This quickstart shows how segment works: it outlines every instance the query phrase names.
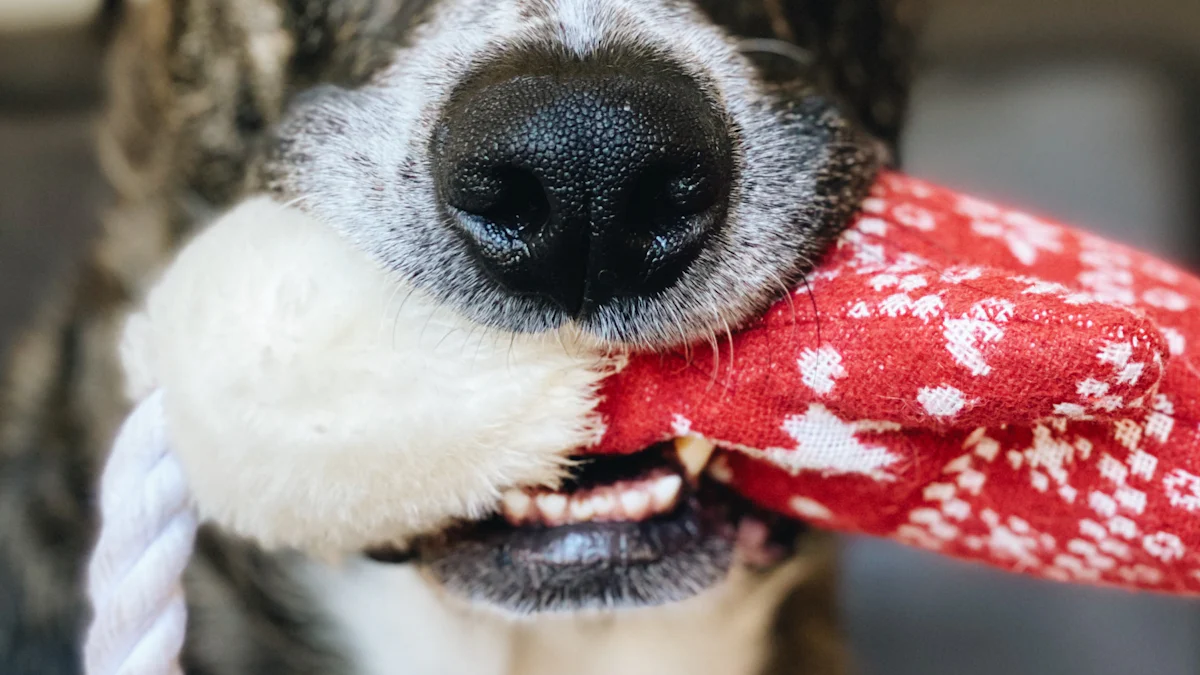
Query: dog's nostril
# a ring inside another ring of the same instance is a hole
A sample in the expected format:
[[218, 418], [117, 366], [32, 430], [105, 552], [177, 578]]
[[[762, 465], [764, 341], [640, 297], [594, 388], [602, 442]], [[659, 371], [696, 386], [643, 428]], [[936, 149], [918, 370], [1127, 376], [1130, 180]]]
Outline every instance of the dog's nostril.
[[631, 223], [644, 222], [649, 225], [671, 224], [681, 218], [700, 214], [713, 207], [718, 201], [721, 191], [711, 175], [702, 168], [686, 168], [673, 164], [650, 166], [630, 184], [627, 217]]
[[730, 138], [723, 119], [692, 78], [659, 64], [629, 72], [575, 62], [546, 73], [513, 72], [511, 67], [463, 85], [443, 112], [432, 147], [437, 190], [453, 222], [488, 275], [513, 295], [542, 297], [572, 316], [583, 316], [619, 297], [650, 297], [675, 283], [701, 251], [707, 238], [723, 225], [734, 173]]
[[529, 170], [513, 167], [502, 167], [493, 171], [491, 176], [481, 182], [485, 190], [461, 191], [457, 194], [447, 196], [447, 204], [468, 216], [474, 216], [510, 232], [515, 236], [525, 236], [546, 226], [551, 214], [549, 198], [539, 178]]

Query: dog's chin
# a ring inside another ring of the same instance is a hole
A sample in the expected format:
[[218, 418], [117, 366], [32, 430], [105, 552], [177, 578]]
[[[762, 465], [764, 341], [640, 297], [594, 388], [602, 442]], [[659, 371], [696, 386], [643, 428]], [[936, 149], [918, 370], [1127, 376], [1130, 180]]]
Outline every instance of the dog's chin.
[[368, 552], [376, 561], [418, 564], [428, 579], [464, 600], [515, 615], [604, 611], [653, 606], [685, 600], [721, 584], [736, 564], [762, 568], [776, 565], [789, 557], [803, 525], [756, 509], [703, 472], [679, 458], [671, 445], [664, 444], [633, 455], [582, 459], [572, 479], [555, 490], [541, 489], [509, 490], [498, 514], [485, 520], [462, 523], [416, 541], [409, 552], [381, 550]]

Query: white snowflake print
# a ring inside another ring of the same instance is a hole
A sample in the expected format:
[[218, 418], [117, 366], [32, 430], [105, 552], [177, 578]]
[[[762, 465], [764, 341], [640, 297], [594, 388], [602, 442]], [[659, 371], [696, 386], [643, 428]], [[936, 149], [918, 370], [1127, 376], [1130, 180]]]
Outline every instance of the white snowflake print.
[[1062, 232], [1060, 228], [1023, 214], [1005, 213], [998, 218], [990, 219], [976, 219], [972, 224], [972, 230], [983, 237], [1001, 240], [1006, 244], [1014, 258], [1027, 266], [1031, 266], [1038, 262], [1040, 252], [1060, 253], [1062, 249]]
[[979, 279], [983, 273], [983, 269], [975, 266], [954, 266], [943, 271], [940, 278], [947, 283], [958, 284]]
[[1167, 343], [1169, 351], [1172, 356], [1179, 356], [1185, 353], [1187, 343], [1185, 337], [1179, 330], [1169, 327], [1160, 327], [1160, 331]]
[[991, 367], [987, 364], [981, 349], [982, 344], [998, 342], [1004, 335], [1004, 330], [1001, 325], [1007, 323], [1015, 308], [1011, 302], [998, 299], [989, 299], [977, 303], [969, 312], [958, 319], [946, 319], [943, 324], [943, 334], [947, 342], [947, 349], [957, 362], [968, 369], [974, 376], [983, 376], [991, 373]]
[[961, 391], [953, 387], [943, 385], [939, 387], [927, 387], [919, 390], [917, 400], [929, 415], [936, 417], [952, 417], [961, 411], [968, 404]]
[[1190, 304], [1187, 298], [1181, 294], [1173, 290], [1164, 288], [1156, 288], [1145, 291], [1142, 295], [1142, 299], [1150, 306], [1174, 312], [1181, 312], [1189, 309]]
[[763, 450], [744, 449], [747, 453], [764, 459], [794, 475], [804, 471], [814, 471], [826, 475], [858, 474], [868, 476], [881, 481], [894, 479], [885, 469], [900, 460], [900, 456], [892, 453], [886, 447], [862, 442], [857, 437], [858, 433], [875, 432], [898, 429], [900, 425], [870, 421], [844, 422], [821, 404], [812, 404], [804, 414], [790, 416], [784, 421], [782, 429], [797, 442], [795, 448], [770, 448]]
[[1048, 295], [1067, 296], [1072, 292], [1070, 288], [1062, 284], [1054, 282], [1050, 282], [1039, 278], [1025, 275], [1010, 277], [1015, 282], [1025, 284], [1027, 287], [1022, 294], [1031, 295]]
[[1171, 505], [1189, 512], [1200, 511], [1200, 477], [1181, 469], [1176, 469], [1166, 476], [1163, 481], [1165, 492]]
[[1160, 443], [1166, 443], [1175, 426], [1175, 406], [1165, 394], [1159, 394], [1154, 397], [1153, 412], [1148, 415], [1144, 427], [1144, 432], [1147, 437], [1155, 440]]
[[1066, 299], [1069, 303], [1082, 305], [1097, 302], [1115, 305], [1128, 305], [1136, 303], [1136, 296], [1132, 287], [1135, 278], [1129, 268], [1132, 262], [1124, 252], [1111, 250], [1109, 242], [1092, 238], [1084, 241], [1085, 250], [1080, 253], [1079, 259], [1081, 264], [1085, 269], [1077, 275], [1077, 281], [1087, 292], [1073, 294]]
[[895, 221], [902, 225], [926, 232], [932, 232], [936, 227], [936, 219], [929, 211], [913, 204], [901, 204], [894, 207], [891, 214]]
[[1141, 266], [1141, 271], [1148, 276], [1163, 284], [1172, 285], [1179, 285], [1185, 276], [1178, 270], [1165, 263], [1155, 260], [1145, 260]]
[[882, 237], [887, 235], [888, 226], [886, 221], [876, 218], [862, 218], [855, 227], [861, 233]]
[[1117, 379], [1117, 384], [1136, 384], [1145, 370], [1145, 364], [1141, 362], [1131, 361], [1134, 350], [1134, 344], [1130, 341], [1123, 341], [1119, 342], [1107, 341], [1097, 356], [1099, 362], [1113, 366]]
[[835, 386], [835, 380], [845, 377], [846, 372], [842, 364], [842, 357], [833, 347], [825, 346], [815, 349], [805, 349], [798, 361], [803, 383], [811, 389], [821, 395], [829, 394]]
[[1170, 563], [1182, 559], [1186, 552], [1184, 545], [1177, 535], [1165, 532], [1160, 532], [1144, 537], [1142, 546], [1149, 554], [1165, 563]]
[[691, 435], [692, 429], [692, 421], [681, 414], [677, 413], [673, 415], [671, 425], [672, 432], [676, 437], [681, 438]]
[[878, 311], [884, 315], [893, 318], [907, 315], [911, 315], [927, 323], [941, 313], [944, 307], [944, 303], [938, 295], [926, 295], [914, 301], [907, 293], [899, 293], [886, 298], [879, 303]]
[[985, 509], [980, 518], [989, 529], [986, 544], [992, 554], [1001, 559], [1014, 560], [1027, 567], [1037, 567], [1040, 563], [1039, 555], [1043, 550], [1053, 548], [1053, 539], [1046, 539], [1030, 528], [1027, 522], [1017, 516], [1010, 516], [1002, 521], [999, 515], [993, 511]]

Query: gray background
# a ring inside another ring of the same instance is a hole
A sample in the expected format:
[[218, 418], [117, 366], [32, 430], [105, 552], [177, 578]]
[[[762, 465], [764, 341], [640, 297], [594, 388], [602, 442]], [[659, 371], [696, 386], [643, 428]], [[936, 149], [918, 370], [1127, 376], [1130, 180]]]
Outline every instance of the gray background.
[[[933, 5], [905, 157], [910, 171], [960, 188], [1027, 205], [1049, 215], [1084, 223], [1113, 236], [1200, 268], [1200, 0], [940, 0]], [[1144, 595], [1064, 586], [998, 573], [873, 540], [848, 539], [843, 581], [846, 617], [862, 670], [867, 675], [1180, 675], [1200, 673], [1200, 603]], [[0, 346], [27, 315], [48, 281], [61, 274], [82, 248], [104, 194], [89, 149], [98, 59], [85, 31], [71, 29], [9, 30], [0, 24]]]
[[[1023, 204], [1200, 268], [1200, 0], [954, 0], [936, 4], [924, 42], [925, 57], [905, 149], [909, 171], [961, 188]], [[1200, 604], [1190, 601], [1061, 585], [997, 573], [876, 540], [848, 540], [844, 598], [850, 630], [863, 671], [870, 675], [1178, 675], [1200, 673]]]

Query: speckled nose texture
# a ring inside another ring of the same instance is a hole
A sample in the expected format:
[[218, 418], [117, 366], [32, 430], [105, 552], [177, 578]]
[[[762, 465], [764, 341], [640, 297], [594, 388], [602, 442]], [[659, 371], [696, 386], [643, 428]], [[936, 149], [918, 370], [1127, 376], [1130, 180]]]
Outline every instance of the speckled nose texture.
[[734, 171], [729, 131], [722, 115], [692, 78], [666, 67], [625, 68], [577, 64], [527, 73], [509, 66], [460, 90], [444, 111], [432, 145], [439, 196], [451, 227], [464, 238], [478, 261], [503, 288], [516, 295], [541, 297], [573, 317], [580, 317], [616, 298], [650, 297], [675, 283], [725, 221]]

